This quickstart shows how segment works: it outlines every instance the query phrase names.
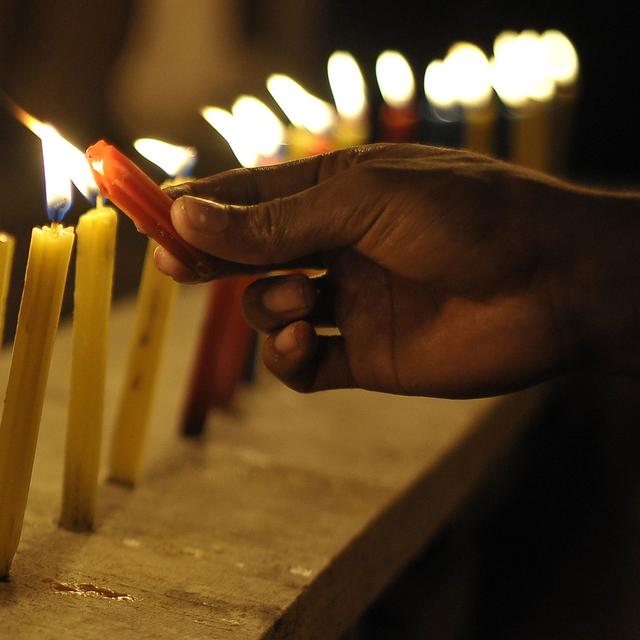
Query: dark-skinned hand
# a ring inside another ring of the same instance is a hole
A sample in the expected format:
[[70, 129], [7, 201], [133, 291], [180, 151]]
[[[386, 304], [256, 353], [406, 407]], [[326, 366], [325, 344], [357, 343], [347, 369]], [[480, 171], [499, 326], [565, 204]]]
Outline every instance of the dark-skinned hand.
[[[326, 268], [326, 274], [314, 279], [300, 273], [267, 277], [251, 285], [244, 295], [245, 316], [253, 327], [269, 334], [263, 353], [265, 365], [286, 384], [300, 391], [353, 387], [396, 393], [452, 397], [478, 396], [515, 390], [567, 370], [591, 367], [623, 373], [639, 372], [638, 337], [640, 330], [640, 270], [637, 266], [640, 212], [637, 197], [592, 191], [476, 154], [417, 145], [366, 145], [272, 167], [234, 170], [172, 188], [172, 220], [179, 234], [189, 243], [225, 261], [224, 275], [296, 266]], [[194, 281], [194, 275], [162, 248], [155, 254], [158, 268], [181, 282]], [[339, 335], [316, 335], [317, 323], [337, 326]]]

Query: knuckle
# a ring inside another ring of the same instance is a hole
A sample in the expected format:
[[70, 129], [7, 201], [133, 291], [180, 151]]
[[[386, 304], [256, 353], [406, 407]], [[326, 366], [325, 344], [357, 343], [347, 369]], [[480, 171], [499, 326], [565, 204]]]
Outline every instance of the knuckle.
[[254, 242], [258, 258], [274, 263], [277, 259], [278, 250], [281, 245], [284, 232], [284, 225], [280, 224], [283, 216], [284, 202], [283, 198], [278, 198], [269, 202], [258, 205], [253, 210], [249, 216], [248, 222], [250, 235]]

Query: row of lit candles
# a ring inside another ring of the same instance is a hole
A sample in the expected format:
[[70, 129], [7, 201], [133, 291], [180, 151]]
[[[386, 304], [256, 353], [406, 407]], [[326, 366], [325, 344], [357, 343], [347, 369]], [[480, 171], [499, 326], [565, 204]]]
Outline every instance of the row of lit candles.
[[[72, 247], [76, 234], [78, 239], [70, 398], [65, 465], [65, 482], [61, 523], [71, 529], [92, 528], [100, 454], [108, 324], [115, 245], [116, 213], [101, 203], [80, 217], [76, 231], [61, 224], [72, 198], [71, 182], [91, 201], [99, 193], [94, 177], [101, 174], [101, 166], [89, 167], [83, 154], [52, 128], [10, 103], [11, 111], [42, 140], [47, 206], [51, 226], [33, 231], [0, 431], [0, 576], [7, 574], [20, 537], [52, 350]], [[268, 90], [292, 124], [288, 129], [266, 104], [250, 96], [239, 97], [229, 112], [215, 107], [204, 108], [201, 115], [223, 135], [243, 166], [266, 164], [369, 141], [368, 102], [364, 79], [356, 60], [347, 52], [336, 52], [329, 60], [328, 75], [336, 107], [315, 97], [286, 75], [272, 75], [267, 82]], [[500, 35], [492, 62], [475, 46], [464, 42], [453, 46], [444, 60], [432, 62], [425, 71], [425, 98], [446, 119], [448, 109], [462, 105], [468, 122], [484, 122], [472, 116], [491, 105], [494, 90], [509, 107], [523, 108], [552, 99], [556, 91], [576, 84], [578, 61], [570, 41], [557, 32]], [[110, 460], [110, 477], [132, 485], [139, 473], [159, 358], [176, 285], [153, 269], [153, 244], [150, 240], [142, 276], [124, 386], [115, 425]], [[414, 76], [405, 58], [397, 52], [386, 51], [377, 58], [376, 73], [384, 104], [380, 114], [383, 137], [413, 141], [417, 114]], [[196, 150], [143, 138], [135, 143], [136, 148], [175, 179], [190, 172], [196, 160]], [[0, 233], [0, 327], [1, 331], [14, 241]], [[227, 287], [226, 301], [237, 300], [238, 285], [212, 285], [212, 297], [219, 297], [215, 314], [220, 315], [220, 287]], [[226, 386], [226, 395], [232, 393], [240, 371], [237, 366], [233, 384]], [[242, 321], [237, 303], [231, 315]]]
[[[378, 56], [375, 67], [377, 82], [383, 102], [378, 114], [378, 139], [385, 141], [443, 142], [487, 153], [492, 151], [493, 132], [491, 128], [496, 117], [496, 95], [513, 118], [513, 129], [517, 130], [519, 121], [559, 100], [574, 98], [579, 72], [578, 57], [574, 46], [566, 36], [557, 30], [550, 30], [541, 34], [531, 31], [501, 33], [495, 41], [491, 60], [476, 44], [462, 42], [454, 44], [443, 59], [429, 63], [424, 73], [424, 100], [418, 100], [414, 74], [406, 58], [399, 51], [385, 51]], [[335, 106], [313, 95], [287, 75], [275, 74], [266, 79], [267, 89], [291, 124], [288, 129], [268, 106], [253, 96], [240, 96], [229, 111], [216, 107], [205, 107], [200, 113], [227, 141], [241, 164], [245, 166], [276, 161], [282, 157], [282, 145], [287, 144], [286, 157], [294, 158], [369, 141], [371, 132], [368, 94], [363, 74], [355, 58], [350, 53], [338, 51], [329, 58], [327, 72]], [[464, 125], [463, 140], [442, 139], [437, 127], [453, 124]], [[527, 158], [526, 150], [513, 149], [515, 159], [542, 169], [546, 159]], [[420, 119], [430, 120], [425, 131], [418, 131]], [[517, 146], [518, 131], [514, 131], [514, 146]]]

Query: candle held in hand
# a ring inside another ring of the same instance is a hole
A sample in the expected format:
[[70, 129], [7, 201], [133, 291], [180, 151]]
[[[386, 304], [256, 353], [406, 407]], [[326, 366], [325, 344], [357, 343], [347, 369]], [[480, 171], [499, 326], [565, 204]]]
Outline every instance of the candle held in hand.
[[0, 578], [7, 575], [20, 538], [26, 505], [48, 374], [74, 236], [73, 230], [54, 223], [52, 227], [33, 228], [25, 279], [0, 430]]
[[103, 196], [111, 201], [133, 220], [139, 230], [153, 239], [201, 277], [210, 278], [215, 275], [219, 262], [211, 256], [202, 252], [185, 242], [177, 233], [170, 219], [170, 211], [172, 200], [136, 165], [115, 147], [101, 140], [87, 149], [87, 156], [96, 182]]
[[80, 216], [76, 230], [77, 240], [71, 373], [69, 410], [67, 428], [62, 507], [60, 524], [65, 528], [78, 531], [93, 529], [102, 433], [105, 377], [108, 343], [108, 327], [114, 264], [117, 216], [114, 209], [102, 205]]

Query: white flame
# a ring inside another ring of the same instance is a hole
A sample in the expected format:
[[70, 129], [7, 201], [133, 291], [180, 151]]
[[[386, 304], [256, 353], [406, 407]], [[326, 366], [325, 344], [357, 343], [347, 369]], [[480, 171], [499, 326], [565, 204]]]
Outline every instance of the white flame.
[[263, 157], [273, 157], [278, 153], [284, 141], [285, 132], [284, 125], [268, 106], [258, 99], [252, 96], [240, 96], [234, 103], [231, 111], [241, 135], [245, 137], [249, 143], [253, 144], [258, 154]]
[[364, 115], [367, 105], [366, 90], [363, 76], [359, 66], [355, 59], [350, 53], [342, 51], [336, 51], [329, 57], [327, 69], [330, 86], [339, 115], [345, 119], [358, 119]]
[[259, 155], [255, 147], [247, 136], [243, 134], [236, 118], [229, 112], [223, 109], [215, 107], [206, 107], [201, 110], [201, 114], [204, 118], [227, 142], [241, 165], [245, 167], [249, 167], [254, 166], [258, 163]]
[[134, 141], [134, 147], [140, 154], [158, 166], [166, 173], [172, 177], [187, 175], [197, 160], [197, 152], [194, 147], [175, 145], [158, 139], [150, 138], [140, 138]]
[[479, 107], [485, 105], [491, 100], [492, 92], [490, 69], [489, 61], [483, 51], [477, 46], [467, 42], [458, 42], [451, 47], [444, 61], [446, 73], [457, 101], [468, 107]]
[[83, 152], [65, 139], [61, 138], [65, 151], [67, 159], [67, 170], [71, 180], [76, 187], [90, 203], [94, 201], [99, 191], [96, 183], [85, 156]]
[[547, 55], [548, 72], [558, 85], [564, 87], [573, 84], [577, 79], [579, 71], [579, 61], [577, 53], [574, 46], [567, 36], [557, 30], [548, 30], [543, 33], [540, 38]]
[[427, 67], [425, 71], [424, 82], [424, 89], [427, 100], [437, 107], [445, 109], [454, 105], [456, 98], [451, 80], [448, 76], [443, 60], [433, 60]]
[[381, 94], [386, 104], [396, 108], [403, 108], [411, 102], [415, 94], [415, 83], [413, 73], [407, 60], [402, 54], [396, 51], [384, 51], [378, 57], [376, 64], [376, 75]]
[[[98, 193], [98, 188], [86, 160], [84, 153], [60, 135], [52, 126], [42, 122], [17, 105], [11, 103], [11, 109], [17, 119], [42, 140], [46, 137], [51, 139], [54, 131], [58, 149], [56, 153], [60, 155], [60, 164], [64, 166], [69, 177], [79, 190], [88, 200], [93, 201]], [[47, 147], [52, 146], [49, 141]]]
[[42, 124], [37, 135], [41, 138], [44, 169], [47, 210], [50, 220], [60, 221], [71, 206], [72, 199], [71, 184], [67, 163], [68, 155], [68, 149], [65, 143], [66, 142], [53, 126], [46, 124]]
[[267, 87], [272, 96], [289, 119], [295, 126], [305, 128], [312, 133], [317, 134], [325, 133], [333, 126], [335, 119], [335, 112], [331, 105], [309, 93], [298, 83], [288, 76], [280, 74], [274, 74], [267, 79]]
[[549, 73], [546, 48], [537, 32], [528, 30], [516, 35], [509, 33], [499, 35], [494, 44], [494, 58], [491, 63], [491, 73], [492, 83], [496, 91], [505, 104], [514, 107], [523, 106], [529, 99], [542, 102], [551, 100], [555, 93], [555, 82]]

